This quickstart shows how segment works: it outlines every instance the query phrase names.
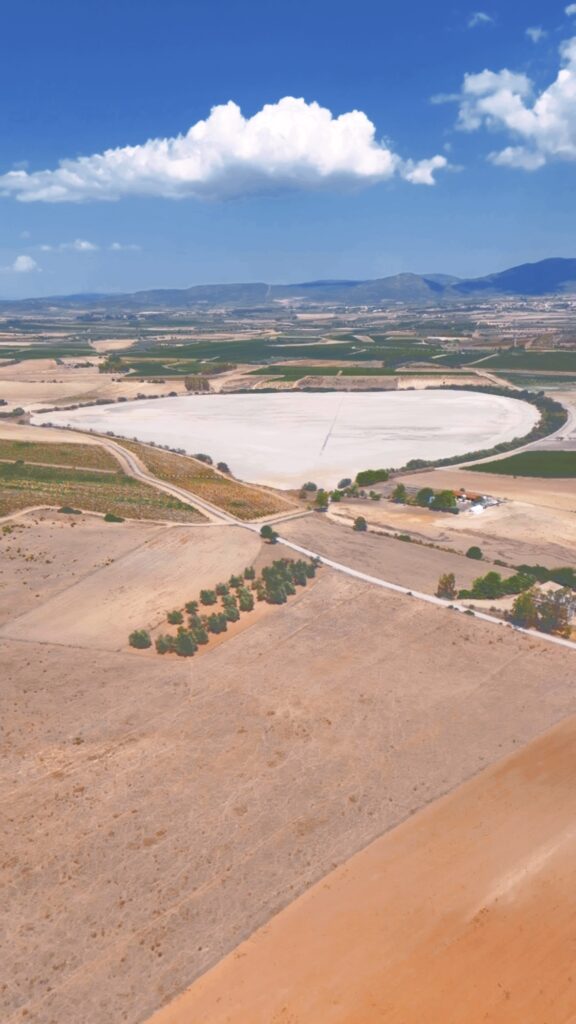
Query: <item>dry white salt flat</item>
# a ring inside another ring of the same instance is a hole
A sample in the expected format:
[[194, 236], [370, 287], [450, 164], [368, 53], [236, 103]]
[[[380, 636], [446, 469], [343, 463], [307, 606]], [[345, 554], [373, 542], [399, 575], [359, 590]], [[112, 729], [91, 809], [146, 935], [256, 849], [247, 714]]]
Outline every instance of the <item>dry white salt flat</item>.
[[190, 454], [204, 452], [229, 464], [234, 474], [245, 480], [280, 487], [296, 487], [309, 478], [324, 486], [335, 486], [343, 476], [352, 477], [360, 469], [400, 466], [413, 458], [437, 459], [489, 447], [527, 433], [539, 417], [534, 407], [516, 399], [467, 392], [425, 391], [419, 392], [320, 394], [303, 393], [191, 396], [137, 402], [36, 415], [32, 423], [46, 422], [101, 432], [112, 431], [121, 436], [182, 448]]

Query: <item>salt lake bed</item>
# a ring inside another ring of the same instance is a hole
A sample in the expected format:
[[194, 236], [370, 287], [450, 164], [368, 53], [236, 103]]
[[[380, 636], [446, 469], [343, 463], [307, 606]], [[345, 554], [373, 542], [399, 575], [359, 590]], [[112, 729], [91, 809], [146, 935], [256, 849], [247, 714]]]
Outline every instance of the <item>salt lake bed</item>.
[[462, 391], [431, 390], [414, 392], [240, 394], [172, 397], [33, 415], [33, 424], [49, 423], [136, 439], [185, 450], [188, 454], [207, 453], [216, 461], [226, 462], [237, 478], [281, 488], [296, 488], [309, 479], [324, 487], [334, 487], [342, 477], [353, 477], [360, 469], [403, 466], [414, 457], [431, 460], [489, 448], [527, 433], [539, 419], [536, 407], [513, 398]]

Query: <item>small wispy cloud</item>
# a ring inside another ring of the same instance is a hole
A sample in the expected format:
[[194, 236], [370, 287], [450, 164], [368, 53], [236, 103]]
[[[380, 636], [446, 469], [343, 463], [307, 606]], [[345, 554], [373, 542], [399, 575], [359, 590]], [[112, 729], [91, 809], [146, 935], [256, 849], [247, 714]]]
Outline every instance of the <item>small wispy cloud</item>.
[[[544, 29], [538, 26], [528, 27], [525, 31], [526, 36], [534, 43], [536, 44], [546, 37], [547, 33]], [[575, 9], [576, 11], [576, 5], [574, 5]]]
[[492, 25], [495, 23], [495, 19], [490, 15], [483, 11], [475, 11], [470, 17], [467, 24], [470, 29], [485, 25]]
[[86, 253], [98, 251], [99, 247], [98, 245], [87, 240], [78, 238], [73, 241], [60, 243], [55, 245], [49, 244], [40, 245], [40, 250], [46, 252], [73, 251], [79, 253]]
[[3, 272], [22, 274], [41, 270], [38, 264], [33, 258], [28, 255], [22, 254], [24, 255], [18, 255], [10, 265], [2, 267], [0, 269]]
[[141, 251], [141, 246], [137, 244], [129, 243], [121, 243], [115, 241], [109, 246], [110, 250], [115, 252], [130, 251]]
[[576, 3], [572, 3], [565, 7], [565, 14], [569, 16], [573, 16], [576, 15]]

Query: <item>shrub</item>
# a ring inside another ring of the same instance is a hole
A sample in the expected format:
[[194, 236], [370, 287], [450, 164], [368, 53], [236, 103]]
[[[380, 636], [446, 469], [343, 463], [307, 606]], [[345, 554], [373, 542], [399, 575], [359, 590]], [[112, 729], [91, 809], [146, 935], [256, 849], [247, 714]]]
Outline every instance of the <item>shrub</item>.
[[82, 511], [78, 509], [68, 506], [64, 506], [58, 509], [58, 513], [64, 514], [75, 515], [81, 515]]
[[193, 638], [197, 645], [203, 645], [209, 643], [209, 638], [208, 633], [203, 625], [199, 624], [194, 626], [191, 631]]
[[167, 620], [169, 624], [175, 625], [179, 625], [183, 623], [183, 613], [179, 610], [173, 610], [167, 614]]
[[453, 490], [444, 490], [436, 493], [430, 503], [430, 508], [434, 510], [446, 511], [448, 510], [457, 508], [457, 502]]
[[356, 483], [361, 487], [374, 484], [380, 482], [386, 482], [389, 478], [389, 471], [385, 469], [379, 469], [375, 470], [370, 470], [360, 471], [356, 476]]
[[239, 591], [239, 607], [241, 612], [249, 612], [253, 610], [254, 606], [254, 598], [252, 593], [244, 588]]
[[269, 524], [266, 524], [261, 527], [260, 536], [271, 544], [276, 544], [278, 537], [278, 535]]
[[233, 589], [237, 589], [243, 585], [243, 578], [240, 576], [232, 575], [229, 580], [229, 586]]
[[104, 521], [110, 523], [120, 523], [124, 522], [124, 518], [110, 512], [107, 512], [104, 517]]
[[200, 593], [200, 600], [201, 604], [207, 606], [214, 605], [217, 601], [217, 596], [214, 590], [203, 589]]
[[351, 486], [353, 481], [349, 478], [344, 478], [339, 482], [338, 487], [340, 489], [344, 489]]
[[359, 532], [365, 532], [367, 529], [367, 522], [363, 515], [355, 518], [353, 527], [354, 531]]
[[212, 613], [207, 620], [207, 627], [208, 631], [214, 634], [219, 634], [227, 630], [227, 621], [226, 616], [222, 613]]
[[475, 560], [483, 560], [483, 553], [480, 547], [476, 546], [471, 546], [466, 553], [466, 557]]
[[255, 568], [251, 566], [244, 569], [244, 580], [254, 580], [256, 575]]
[[408, 494], [405, 485], [400, 482], [395, 488], [390, 499], [394, 502], [403, 504], [407, 503], [408, 498]]
[[152, 642], [148, 631], [144, 629], [137, 629], [130, 634], [129, 641], [130, 646], [137, 649], [146, 649], [152, 647]]
[[317, 491], [317, 484], [313, 482], [309, 481], [302, 485], [302, 490], [306, 492], [313, 492]]
[[178, 631], [174, 646], [175, 653], [181, 657], [190, 657], [197, 651], [197, 645], [193, 637], [192, 633], [183, 629]]
[[186, 603], [185, 608], [186, 612], [191, 616], [196, 614], [198, 610], [199, 606], [198, 601], [193, 600]]
[[236, 604], [229, 603], [224, 606], [224, 613], [226, 620], [230, 622], [234, 622], [238, 621], [240, 617], [240, 613]]
[[449, 573], [442, 575], [439, 579], [436, 592], [436, 596], [445, 600], [453, 600], [456, 596], [455, 577], [454, 573]]
[[434, 490], [430, 487], [424, 487], [419, 490], [416, 496], [415, 500], [417, 505], [421, 507], [430, 507], [430, 503], [434, 497]]
[[229, 594], [229, 586], [225, 583], [218, 583], [215, 588], [217, 596], [223, 596]]
[[197, 460], [209, 465], [213, 465], [213, 461], [211, 457], [203, 453], [196, 453], [193, 457]]
[[231, 472], [228, 466], [225, 462], [218, 462], [217, 465], [217, 469], [221, 472], [226, 474], [231, 475]]

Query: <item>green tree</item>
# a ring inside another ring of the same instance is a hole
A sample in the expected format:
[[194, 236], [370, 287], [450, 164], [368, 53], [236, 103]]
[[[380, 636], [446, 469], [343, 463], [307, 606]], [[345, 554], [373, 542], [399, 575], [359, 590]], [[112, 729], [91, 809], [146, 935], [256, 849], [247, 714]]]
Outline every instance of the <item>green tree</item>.
[[254, 580], [256, 575], [255, 570], [253, 566], [250, 566], [244, 569], [244, 580]]
[[510, 614], [510, 618], [513, 623], [523, 628], [536, 628], [538, 624], [538, 610], [533, 592], [527, 591], [519, 595], [514, 602], [512, 610]]
[[228, 584], [224, 583], [220, 583], [216, 585], [216, 594], [219, 596], [223, 596], [229, 594], [229, 588]]
[[471, 546], [466, 553], [466, 557], [475, 560], [483, 560], [483, 553], [481, 548], [477, 546]]
[[162, 654], [169, 653], [175, 650], [175, 638], [168, 635], [164, 635], [157, 638], [155, 642], [155, 645], [157, 653]]
[[179, 625], [183, 623], [183, 616], [182, 612], [178, 610], [175, 610], [167, 613], [167, 621], [171, 624]]
[[430, 487], [423, 487], [417, 493], [415, 501], [418, 506], [427, 508], [430, 507], [430, 503], [434, 497], [434, 490]]
[[217, 600], [217, 596], [214, 590], [205, 589], [200, 591], [200, 600], [202, 605], [208, 606], [216, 604]]
[[361, 487], [369, 486], [379, 482], [386, 482], [389, 478], [389, 471], [385, 469], [370, 470], [372, 469], [358, 472], [356, 476], [356, 484]]
[[275, 544], [278, 538], [278, 534], [274, 530], [270, 524], [266, 524], [261, 527], [260, 536], [271, 544]]
[[408, 494], [405, 485], [400, 482], [394, 489], [391, 499], [393, 502], [403, 504], [407, 503], [408, 498]]
[[329, 495], [324, 489], [320, 489], [317, 493], [314, 504], [317, 509], [324, 509], [328, 507], [329, 501]]
[[213, 613], [208, 617], [207, 626], [208, 631], [214, 634], [219, 634], [227, 630], [227, 620], [225, 614], [221, 613]]
[[453, 600], [456, 595], [455, 577], [454, 573], [448, 573], [440, 576], [437, 587], [436, 594], [437, 597], [447, 600]]
[[184, 630], [178, 632], [175, 645], [175, 650], [178, 655], [182, 657], [190, 657], [197, 651], [197, 645], [191, 632]]
[[190, 601], [186, 603], [185, 607], [186, 611], [189, 615], [194, 615], [197, 613], [199, 606], [198, 601]]
[[254, 598], [251, 592], [243, 588], [239, 592], [239, 607], [241, 612], [249, 612], [253, 610], [254, 606]]
[[430, 503], [430, 507], [435, 510], [446, 511], [457, 507], [457, 501], [453, 491], [451, 490], [444, 490], [436, 493]]
[[545, 633], [555, 634], [568, 639], [571, 635], [571, 629], [568, 608], [562, 590], [555, 595], [550, 595], [541, 599], [538, 604], [538, 628]]
[[152, 647], [152, 641], [147, 630], [143, 629], [137, 629], [130, 634], [129, 639], [129, 643], [131, 647], [139, 649], [146, 649]]
[[353, 527], [354, 531], [359, 532], [363, 532], [367, 531], [367, 521], [363, 516], [359, 516], [355, 518]]

